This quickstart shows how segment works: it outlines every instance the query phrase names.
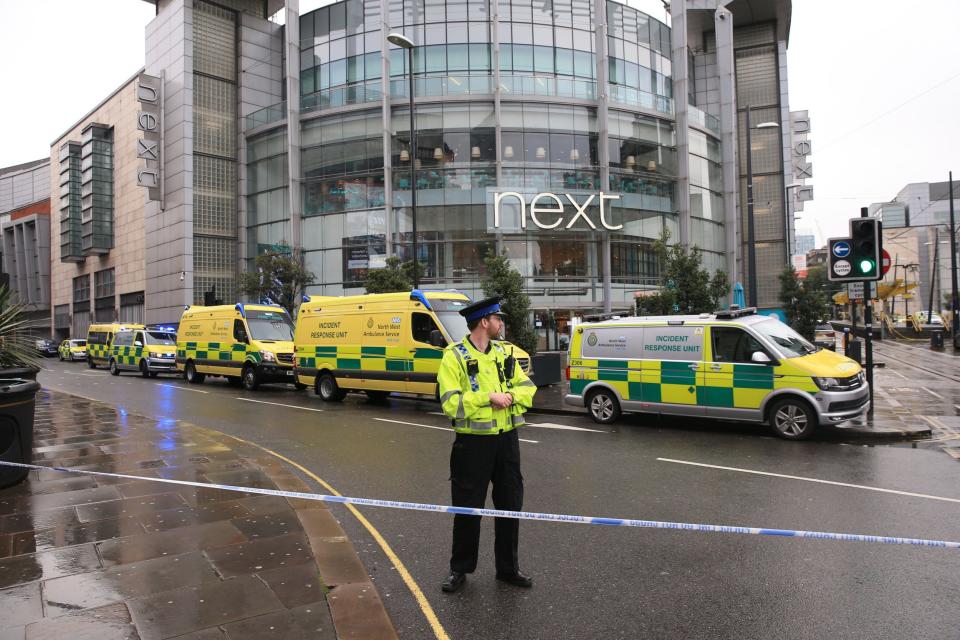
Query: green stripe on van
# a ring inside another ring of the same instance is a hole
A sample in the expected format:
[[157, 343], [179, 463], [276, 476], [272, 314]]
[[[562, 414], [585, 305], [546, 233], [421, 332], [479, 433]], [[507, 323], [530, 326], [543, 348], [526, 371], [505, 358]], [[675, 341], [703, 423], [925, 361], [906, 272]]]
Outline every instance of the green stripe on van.
[[361, 346], [361, 356], [386, 356], [386, 347], [365, 346]]

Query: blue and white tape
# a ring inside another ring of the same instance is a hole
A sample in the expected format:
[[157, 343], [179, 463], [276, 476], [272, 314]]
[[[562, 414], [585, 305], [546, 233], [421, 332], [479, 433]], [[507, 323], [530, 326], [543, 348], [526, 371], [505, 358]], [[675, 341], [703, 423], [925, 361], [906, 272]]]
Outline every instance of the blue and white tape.
[[290, 498], [296, 498], [326, 502], [419, 511], [434, 512], [553, 522], [575, 523], [608, 526], [678, 530], [711, 533], [720, 533], [788, 537], [851, 542], [859, 542], [941, 548], [960, 549], [960, 542], [928, 539], [769, 528], [600, 517], [462, 507], [367, 498], [361, 498], [251, 487], [247, 487], [171, 479], [145, 477], [136, 475], [0, 461], [0, 466], [53, 470], [62, 472], [136, 480], [144, 480], [161, 483]]

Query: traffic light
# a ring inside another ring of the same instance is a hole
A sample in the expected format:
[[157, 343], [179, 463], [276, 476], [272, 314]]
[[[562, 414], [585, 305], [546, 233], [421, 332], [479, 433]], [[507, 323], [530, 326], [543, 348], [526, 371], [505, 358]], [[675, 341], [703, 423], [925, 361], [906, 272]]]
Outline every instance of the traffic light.
[[860, 280], [878, 280], [882, 278], [880, 260], [881, 252], [880, 221], [874, 218], [855, 218], [850, 221], [851, 248], [850, 259], [852, 270], [851, 275]]
[[883, 271], [881, 262], [882, 248], [881, 224], [878, 219], [860, 217], [851, 219], [849, 225], [849, 237], [828, 239], [829, 259], [828, 280], [838, 282], [856, 282], [881, 280]]

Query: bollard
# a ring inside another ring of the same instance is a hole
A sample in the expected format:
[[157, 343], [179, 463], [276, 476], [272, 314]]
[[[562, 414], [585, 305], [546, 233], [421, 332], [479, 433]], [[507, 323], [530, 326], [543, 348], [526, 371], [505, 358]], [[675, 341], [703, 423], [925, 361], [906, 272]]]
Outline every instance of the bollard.
[[941, 331], [934, 331], [931, 335], [930, 344], [930, 348], [936, 350], [944, 350], [944, 333]]

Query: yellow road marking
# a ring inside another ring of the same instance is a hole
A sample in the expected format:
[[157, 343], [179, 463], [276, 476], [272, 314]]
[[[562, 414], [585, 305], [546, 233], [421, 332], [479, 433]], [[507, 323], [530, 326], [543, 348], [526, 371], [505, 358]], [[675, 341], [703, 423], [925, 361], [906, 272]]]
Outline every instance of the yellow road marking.
[[[373, 537], [395, 567], [406, 585], [410, 590], [425, 616], [432, 629], [437, 640], [450, 640], [426, 597], [405, 566], [387, 542], [375, 527], [351, 504], [344, 504]], [[293, 466], [325, 488], [331, 495], [342, 496], [336, 489], [308, 469], [296, 462], [270, 449], [257, 444], [229, 434], [223, 434], [238, 441], [255, 447], [267, 452]]]

